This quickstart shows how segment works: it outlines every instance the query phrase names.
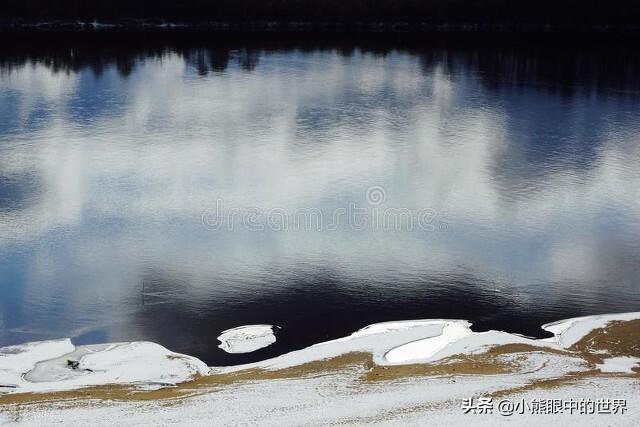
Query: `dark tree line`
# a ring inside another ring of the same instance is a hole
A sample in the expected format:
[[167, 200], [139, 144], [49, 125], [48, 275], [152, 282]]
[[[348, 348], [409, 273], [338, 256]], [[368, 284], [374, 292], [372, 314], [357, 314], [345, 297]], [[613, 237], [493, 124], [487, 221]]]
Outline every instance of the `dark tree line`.
[[640, 25], [640, 1], [635, 0], [300, 0], [1, 0], [0, 5], [0, 20], [5, 23], [27, 23], [56, 20], [63, 21], [92, 21], [96, 19], [103, 22], [147, 21], [152, 23], [165, 21], [202, 22], [214, 21], [221, 22], [273, 21], [284, 22], [399, 22], [439, 24], [510, 25]]
[[28, 64], [41, 64], [55, 72], [76, 73], [88, 68], [99, 76], [106, 68], [115, 67], [124, 78], [132, 73], [138, 64], [152, 58], [161, 58], [168, 54], [175, 54], [184, 59], [185, 63], [201, 76], [223, 72], [233, 64], [248, 72], [260, 67], [260, 58], [272, 52], [301, 52], [334, 51], [346, 58], [358, 51], [383, 57], [391, 52], [398, 51], [409, 53], [419, 58], [422, 70], [431, 75], [438, 68], [452, 77], [470, 72], [479, 77], [487, 89], [496, 90], [512, 87], [524, 88], [534, 82], [538, 91], [547, 90], [569, 96], [581, 92], [593, 94], [600, 93], [625, 97], [634, 102], [640, 89], [640, 52], [636, 47], [640, 37], [625, 35], [606, 36], [578, 34], [573, 37], [557, 38], [553, 33], [548, 36], [517, 34], [506, 37], [501, 34], [479, 34], [468, 37], [464, 35], [376, 34], [364, 33], [345, 38], [339, 34], [299, 34], [293, 38], [286, 34], [228, 34], [223, 37], [207, 32], [141, 32], [137, 31], [99, 32], [90, 31], [78, 37], [76, 32], [51, 32], [45, 37], [38, 33], [27, 32], [12, 34], [10, 43], [0, 44], [0, 75]]

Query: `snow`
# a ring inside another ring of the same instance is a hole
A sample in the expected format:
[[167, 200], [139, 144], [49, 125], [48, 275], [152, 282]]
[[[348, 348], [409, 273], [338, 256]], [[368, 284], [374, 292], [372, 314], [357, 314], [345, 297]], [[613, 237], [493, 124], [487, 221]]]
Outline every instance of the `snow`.
[[324, 342], [270, 359], [254, 363], [227, 367], [216, 367], [211, 370], [218, 373], [231, 372], [251, 368], [258, 368], [270, 370], [276, 370], [299, 365], [315, 361], [328, 359], [349, 353], [358, 352], [371, 353], [375, 362], [379, 364], [388, 364], [384, 356], [386, 352], [393, 348], [416, 340], [440, 335], [443, 329], [451, 320], [438, 320], [421, 320], [394, 322], [387, 322], [368, 326], [346, 337]]
[[439, 322], [442, 320], [432, 319], [430, 320], [413, 320], [399, 321], [381, 322], [367, 326], [353, 333], [350, 337], [359, 337], [393, 331], [405, 330], [410, 328], [422, 326]]
[[[201, 361], [193, 357], [174, 353], [157, 344], [149, 342], [136, 342], [83, 346], [75, 347], [69, 339], [57, 341], [48, 341], [0, 349], [0, 383], [14, 387], [4, 389], [10, 392], [41, 392], [67, 390], [106, 384], [159, 385], [167, 386], [186, 381], [197, 375], [207, 375], [210, 369]], [[77, 369], [72, 369], [67, 361], [76, 361], [80, 363]]]
[[601, 328], [611, 321], [627, 321], [640, 319], [640, 312], [630, 312], [632, 313], [611, 314], [580, 317], [569, 319], [559, 321], [543, 325], [541, 328], [555, 335], [547, 341], [557, 343], [564, 348], [570, 347], [579, 341], [585, 336], [595, 329]]
[[70, 339], [63, 339], [61, 340], [44, 341], [0, 348], [0, 392], [4, 391], [8, 388], [20, 387], [23, 383], [22, 374], [33, 368], [36, 363], [40, 361], [61, 356], [74, 350], [74, 347]]
[[[360, 425], [389, 426], [459, 425], [464, 424], [487, 426], [510, 424], [535, 426], [543, 424], [582, 427], [604, 425], [640, 425], [639, 382], [633, 378], [593, 378], [550, 389], [540, 389], [494, 398], [494, 404], [504, 397], [516, 402], [522, 399], [529, 402], [535, 399], [626, 399], [627, 413], [616, 415], [581, 415], [575, 414], [537, 415], [527, 412], [506, 417], [496, 413], [481, 415], [465, 414], [462, 409], [463, 399], [485, 397], [498, 390], [515, 388], [524, 385], [539, 373], [512, 375], [434, 377], [417, 377], [399, 381], [358, 385], [357, 370], [298, 379], [266, 380], [236, 384], [168, 404], [160, 404], [156, 401], [129, 402], [125, 401], [100, 402], [90, 401], [61, 402], [51, 405], [6, 408], [0, 415], [0, 424], [18, 420], [20, 425], [31, 426], [66, 424], [85, 426], [135, 425], [140, 426], [170, 425], [198, 426], [210, 424], [233, 426], [253, 425], [270, 426]], [[563, 370], [553, 367], [556, 361], [537, 354], [532, 361], [532, 365], [550, 369], [546, 376], [561, 374]]]
[[478, 333], [471, 331], [469, 322], [463, 321], [446, 321], [440, 335], [408, 343], [392, 349], [385, 356], [387, 361], [395, 364], [425, 362], [433, 362], [457, 354], [473, 354], [484, 351], [491, 346], [511, 344], [525, 344], [537, 347], [558, 348], [567, 348], [571, 346], [595, 329], [605, 327], [610, 321], [627, 321], [640, 319], [640, 311], [631, 313], [613, 314], [579, 317], [542, 325], [544, 330], [554, 333], [554, 337], [547, 339], [534, 339], [500, 331], [491, 331]]
[[[69, 339], [43, 342], [0, 348], [0, 393], [35, 392], [75, 389], [90, 386], [109, 384], [128, 384], [147, 389], [174, 385], [199, 375], [232, 372], [250, 368], [277, 370], [355, 352], [370, 353], [375, 364], [386, 366], [411, 363], [432, 363], [457, 354], [473, 354], [485, 351], [493, 346], [508, 344], [525, 344], [541, 348], [559, 349], [569, 347], [595, 328], [600, 328], [614, 320], [631, 320], [640, 318], [640, 312], [575, 318], [544, 325], [544, 329], [555, 333], [554, 338], [538, 340], [500, 331], [472, 332], [470, 323], [464, 320], [436, 319], [387, 322], [370, 325], [346, 337], [321, 343], [276, 357], [251, 364], [209, 368], [201, 361], [193, 357], [175, 353], [155, 343], [139, 342], [78, 346], [74, 346]], [[234, 353], [253, 351], [276, 342], [272, 325], [247, 325], [225, 331], [220, 335], [221, 349]], [[631, 360], [616, 358], [605, 361], [601, 367], [605, 372], [629, 372]], [[73, 370], [68, 361], [78, 361], [78, 368]]]
[[492, 346], [517, 343], [549, 348], [558, 349], [556, 344], [499, 331], [493, 331], [478, 333], [471, 331], [469, 322], [464, 320], [431, 319], [395, 322], [386, 322], [368, 326], [346, 337], [318, 344], [271, 359], [251, 364], [220, 368], [212, 368], [216, 372], [228, 372], [251, 368], [259, 368], [271, 370], [281, 369], [323, 359], [327, 359], [354, 352], [362, 352], [371, 353], [375, 362], [380, 365], [387, 365], [437, 361], [456, 354], [471, 354], [481, 352]]
[[471, 334], [470, 325], [468, 322], [454, 321], [444, 325], [440, 334], [436, 336], [408, 343], [392, 349], [385, 356], [386, 360], [393, 363], [404, 363], [413, 361], [419, 359], [427, 360], [452, 343]]
[[218, 347], [229, 353], [248, 353], [268, 346], [272, 344], [276, 341], [272, 325], [247, 325], [226, 330], [221, 333], [218, 339], [221, 343]]
[[385, 355], [386, 360], [394, 364], [434, 362], [458, 354], [475, 354], [480, 353], [494, 346], [512, 344], [524, 344], [536, 347], [543, 347], [557, 349], [555, 344], [542, 341], [500, 331], [472, 332], [469, 327], [461, 324], [451, 324], [444, 327], [442, 335], [413, 342], [394, 348]]
[[612, 357], [604, 360], [602, 364], [595, 365], [599, 370], [604, 373], [633, 373], [632, 368], [639, 366], [640, 362], [640, 358], [632, 357]]

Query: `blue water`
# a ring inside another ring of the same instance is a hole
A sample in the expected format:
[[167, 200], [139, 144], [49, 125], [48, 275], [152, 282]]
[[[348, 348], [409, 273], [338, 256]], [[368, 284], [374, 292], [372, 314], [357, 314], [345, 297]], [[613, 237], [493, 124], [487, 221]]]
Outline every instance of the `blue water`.
[[[151, 340], [214, 364], [231, 364], [264, 358], [347, 334], [372, 322], [420, 318], [461, 318], [473, 320], [475, 330], [500, 329], [542, 337], [541, 323], [579, 315], [640, 310], [640, 63], [632, 57], [616, 62], [583, 50], [548, 56], [544, 51], [452, 48], [368, 50], [364, 48], [202, 48], [161, 46], [132, 52], [113, 49], [94, 56], [72, 47], [53, 55], [24, 51], [11, 57], [0, 54], [0, 345], [71, 336], [76, 343]], [[249, 355], [228, 355], [218, 349], [216, 337], [223, 329], [253, 323], [280, 325], [277, 344]]]

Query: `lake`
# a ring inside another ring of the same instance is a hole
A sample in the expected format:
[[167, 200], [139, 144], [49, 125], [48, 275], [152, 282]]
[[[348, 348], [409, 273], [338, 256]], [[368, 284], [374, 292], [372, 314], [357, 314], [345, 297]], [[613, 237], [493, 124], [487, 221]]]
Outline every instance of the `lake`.
[[[88, 41], [79, 36], [42, 47], [42, 43], [18, 43], [0, 48], [0, 346], [70, 336], [77, 344], [148, 340], [219, 366], [259, 360], [350, 333], [371, 323], [400, 319], [458, 318], [473, 321], [475, 331], [498, 329], [536, 337], [546, 336], [539, 326], [545, 322], [582, 315], [640, 310], [640, 53], [635, 45], [564, 44], [524, 42], [412, 42], [368, 40], [301, 42], [151, 38]], [[277, 343], [250, 354], [227, 354], [218, 348], [217, 336], [225, 329], [248, 324], [277, 324]]]

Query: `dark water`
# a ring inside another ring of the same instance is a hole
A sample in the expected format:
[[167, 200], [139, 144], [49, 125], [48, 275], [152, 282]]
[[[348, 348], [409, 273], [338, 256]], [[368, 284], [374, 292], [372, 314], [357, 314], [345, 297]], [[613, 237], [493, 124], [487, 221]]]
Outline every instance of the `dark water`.
[[[499, 329], [541, 337], [540, 323], [579, 315], [640, 310], [640, 54], [634, 45], [476, 44], [348, 44], [172, 43], [131, 40], [93, 45], [78, 38], [64, 45], [14, 44], [0, 48], [0, 345], [71, 336], [78, 343], [149, 339], [212, 364], [231, 364], [260, 359], [347, 334], [372, 322], [422, 318], [461, 318], [473, 320], [475, 330]], [[280, 325], [277, 344], [249, 355], [228, 355], [217, 348], [217, 335], [226, 328], [255, 323]]]

